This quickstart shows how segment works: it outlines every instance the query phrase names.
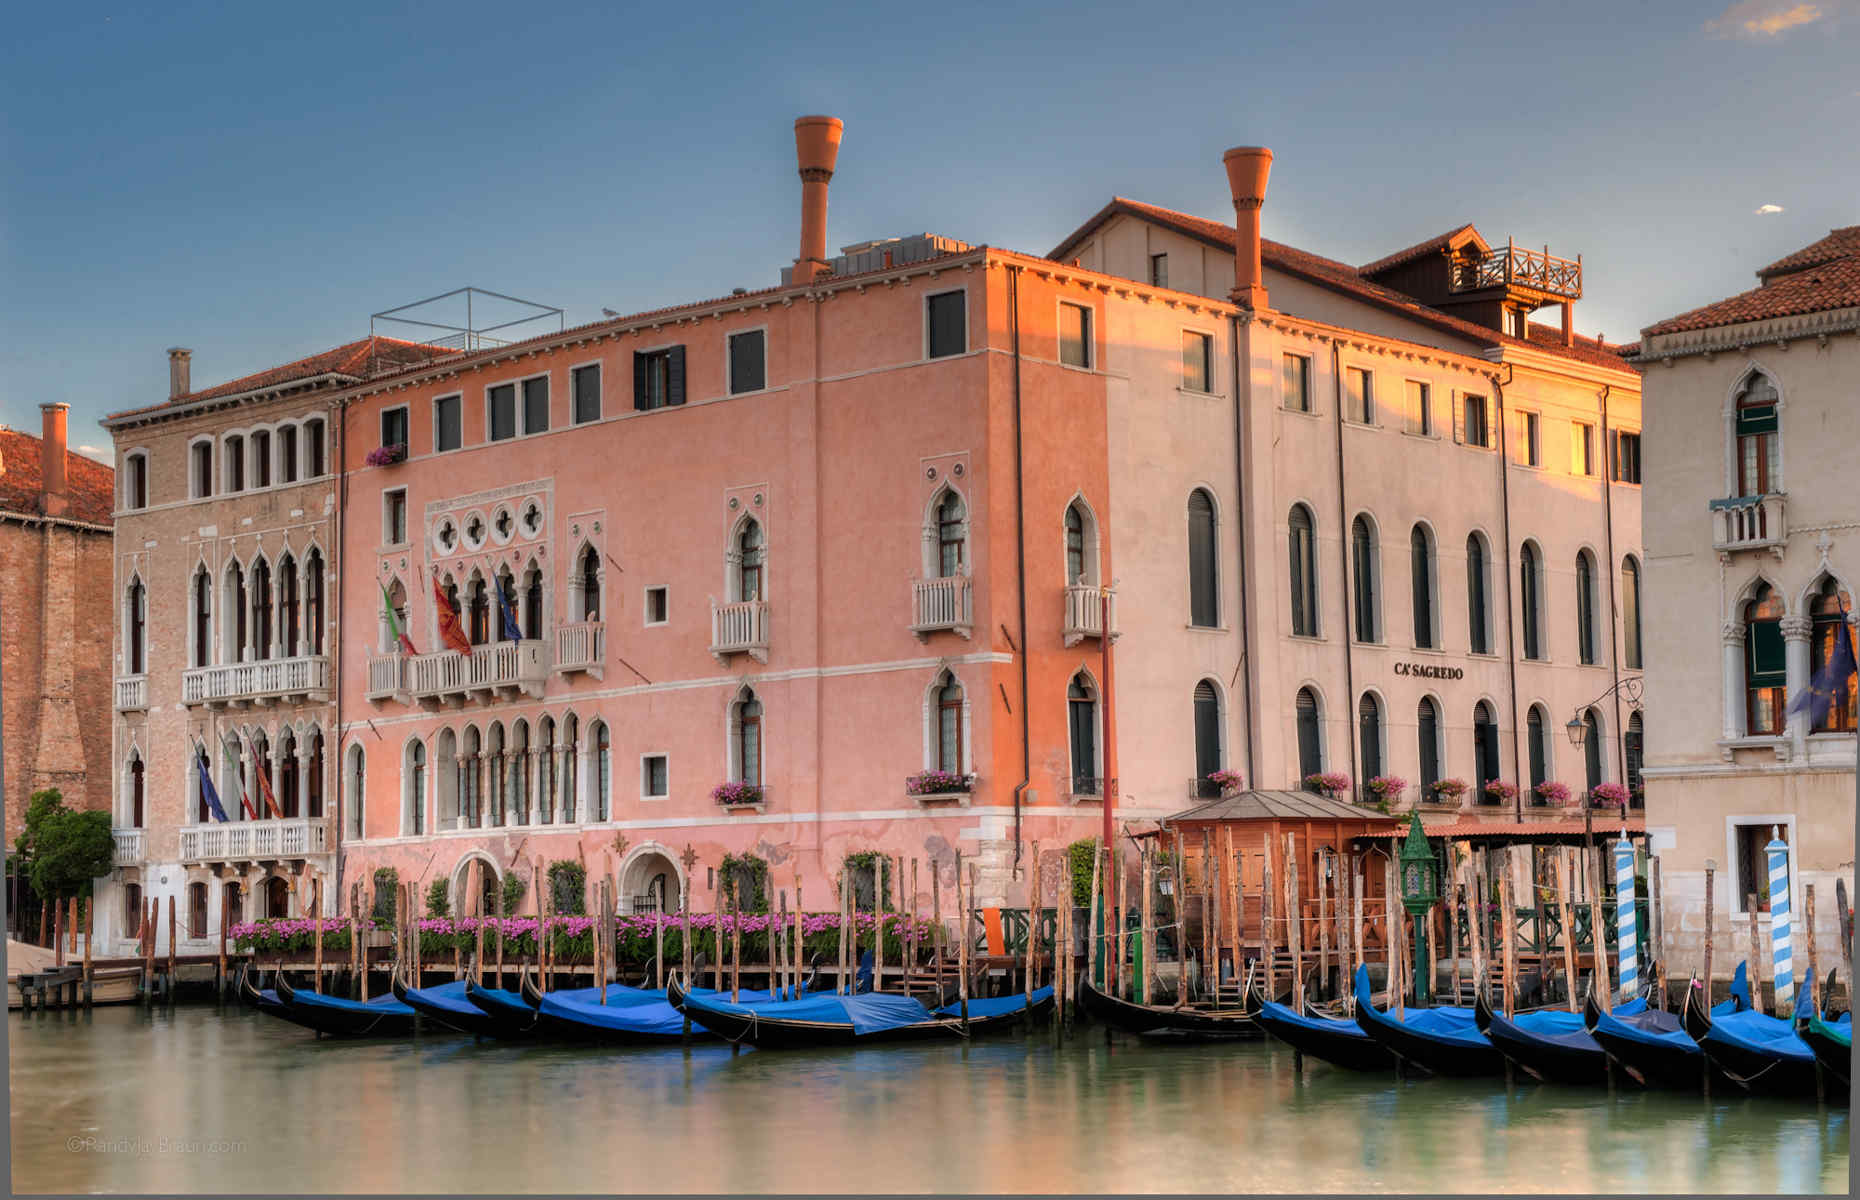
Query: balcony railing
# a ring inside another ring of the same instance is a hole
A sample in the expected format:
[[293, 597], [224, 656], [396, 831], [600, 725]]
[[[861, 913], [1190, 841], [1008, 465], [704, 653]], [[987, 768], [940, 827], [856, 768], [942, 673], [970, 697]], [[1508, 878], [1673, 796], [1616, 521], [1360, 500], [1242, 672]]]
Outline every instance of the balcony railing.
[[474, 647], [470, 655], [450, 650], [412, 656], [406, 663], [407, 690], [416, 700], [441, 700], [520, 691], [534, 698], [541, 698], [549, 668], [547, 643], [534, 638], [513, 642], [499, 642]]
[[604, 637], [604, 623], [600, 621], [586, 621], [559, 626], [555, 630], [554, 668], [562, 673], [584, 671], [597, 680], [602, 677], [605, 654]]
[[367, 699], [374, 701], [397, 697], [406, 698], [407, 677], [406, 668], [407, 657], [398, 650], [384, 654], [370, 654], [367, 661]]
[[1582, 292], [1582, 269], [1580, 257], [1570, 260], [1550, 255], [1547, 250], [1533, 251], [1508, 243], [1504, 248], [1495, 247], [1481, 257], [1456, 265], [1452, 275], [1451, 291], [1458, 293], [1497, 288], [1523, 287], [1546, 294], [1572, 299], [1580, 299]]
[[208, 705], [268, 703], [289, 699], [326, 699], [329, 692], [329, 662], [323, 654], [187, 669], [183, 675], [183, 703], [190, 705]]
[[327, 832], [323, 818], [291, 818], [256, 821], [217, 822], [182, 827], [180, 831], [180, 858], [183, 863], [243, 861], [304, 857], [326, 852]]
[[1714, 549], [1729, 553], [1748, 550], [1769, 549], [1780, 555], [1786, 536], [1785, 497], [1779, 494], [1711, 500]]
[[966, 575], [912, 580], [912, 617], [910, 629], [920, 640], [937, 631], [954, 631], [965, 637], [971, 637], [973, 627], [972, 604], [972, 579]]
[[148, 681], [146, 675], [135, 675], [115, 679], [115, 708], [117, 712], [145, 711], [148, 706]]
[[113, 862], [115, 866], [134, 865], [142, 863], [145, 857], [145, 831], [139, 828], [119, 829], [112, 830], [114, 843]]
[[710, 651], [721, 663], [732, 653], [745, 653], [766, 665], [769, 645], [769, 607], [767, 601], [757, 600], [723, 603], [712, 600], [712, 634]]
[[[1101, 637], [1104, 616], [1100, 589], [1094, 585], [1072, 584], [1065, 588], [1062, 632], [1065, 646], [1070, 647], [1085, 638]], [[1119, 632], [1115, 591], [1109, 595], [1111, 636], [1115, 641]]]

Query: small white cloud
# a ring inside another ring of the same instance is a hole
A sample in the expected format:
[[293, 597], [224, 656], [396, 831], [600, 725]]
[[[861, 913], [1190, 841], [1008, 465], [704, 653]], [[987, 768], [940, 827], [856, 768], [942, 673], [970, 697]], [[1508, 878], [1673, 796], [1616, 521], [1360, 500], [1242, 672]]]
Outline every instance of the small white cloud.
[[1717, 36], [1755, 38], [1774, 38], [1790, 30], [1820, 21], [1829, 15], [1828, 9], [1821, 4], [1787, 0], [1736, 0], [1717, 17], [1705, 23], [1705, 31]]
[[1783, 207], [1779, 205], [1766, 203], [1754, 210], [1756, 215], [1769, 215], [1781, 213], [1785, 211]]
[[87, 445], [76, 445], [73, 449], [79, 453], [103, 463], [108, 464], [112, 462], [114, 457], [112, 448]]

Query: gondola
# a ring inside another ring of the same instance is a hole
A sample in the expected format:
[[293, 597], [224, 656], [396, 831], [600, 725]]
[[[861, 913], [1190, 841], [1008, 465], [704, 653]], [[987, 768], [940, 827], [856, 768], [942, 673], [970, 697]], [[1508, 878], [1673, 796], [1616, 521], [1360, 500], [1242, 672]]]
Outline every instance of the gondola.
[[316, 991], [294, 989], [280, 970], [276, 980], [276, 993], [283, 1010], [275, 1014], [324, 1035], [339, 1038], [384, 1037], [408, 1037], [418, 1029], [417, 1011], [388, 994], [364, 1002], [326, 995]]
[[1200, 1006], [1179, 1008], [1163, 1005], [1145, 1005], [1125, 1000], [1097, 989], [1089, 980], [1081, 980], [1080, 1004], [1091, 1017], [1123, 1032], [1151, 1039], [1190, 1041], [1223, 1041], [1261, 1038], [1265, 1033], [1246, 1004], [1223, 1010]]
[[[1484, 989], [1478, 989], [1474, 1005], [1475, 1023], [1505, 1058], [1537, 1080], [1573, 1084], [1592, 1084], [1607, 1081], [1607, 1053], [1588, 1030], [1582, 1012], [1542, 1009], [1507, 1016], [1493, 1010]], [[1610, 1015], [1618, 1019], [1632, 1019], [1647, 1009], [1645, 1000], [1638, 998], [1616, 1007]], [[1585, 1003], [1600, 1006], [1592, 990]]]
[[247, 1004], [263, 1013], [289, 1019], [286, 1015], [286, 1009], [275, 988], [259, 988], [253, 978], [258, 970], [249, 963], [241, 966], [238, 977], [238, 993]]
[[[761, 1049], [791, 1049], [856, 1045], [962, 1037], [965, 1031], [960, 1004], [931, 1009], [915, 998], [887, 993], [840, 994], [828, 993], [759, 1005], [733, 1004], [716, 994], [708, 996], [687, 992], [675, 978], [668, 989], [670, 1003], [707, 1029], [732, 1042], [747, 1042]], [[967, 1033], [973, 1037], [1003, 1031], [1051, 1013], [1054, 1001], [1051, 986], [1034, 991], [1030, 1004], [1023, 994], [968, 1001]]]
[[397, 970], [391, 978], [392, 995], [395, 999], [433, 1021], [463, 1033], [478, 1037], [505, 1037], [502, 1021], [473, 1002], [468, 994], [472, 984], [469, 979], [444, 984], [434, 988], [413, 988], [407, 986]]
[[1798, 1025], [1799, 1035], [1812, 1051], [1827, 1077], [1825, 1091], [1831, 1098], [1837, 1091], [1842, 1098], [1849, 1094], [1852, 1050], [1852, 1013], [1844, 1013], [1832, 1020], [1824, 1019], [1819, 1012], [1812, 1010]]
[[1707, 1060], [1731, 1081], [1752, 1094], [1786, 1097], [1813, 1098], [1816, 1094], [1816, 1056], [1810, 1047], [1796, 1032], [1793, 1022], [1750, 1009], [1719, 1015], [1709, 1011], [1689, 987], [1682, 1016], [1686, 1032], [1698, 1045]]
[[[1679, 1013], [1650, 1008], [1626, 1017], [1603, 1012], [1592, 996], [1584, 1009], [1584, 1027], [1631, 1080], [1645, 1087], [1698, 1091], [1712, 1068], [1695, 1041], [1687, 1034], [1681, 1015], [1697, 983], [1690, 980], [1680, 998]], [[1728, 1015], [1748, 1008], [1747, 968], [1740, 962], [1730, 987], [1731, 997], [1712, 1008], [1713, 1016]]]
[[1502, 1073], [1503, 1057], [1489, 1039], [1478, 1030], [1472, 1008], [1460, 1006], [1444, 1006], [1410, 1009], [1400, 1018], [1374, 1007], [1366, 966], [1359, 965], [1354, 982], [1356, 995], [1355, 1019], [1360, 1028], [1404, 1064], [1411, 1064], [1439, 1076], [1488, 1076]]
[[1250, 990], [1256, 1011], [1255, 1020], [1268, 1033], [1302, 1053], [1343, 1069], [1365, 1072], [1388, 1071], [1397, 1064], [1390, 1051], [1358, 1025], [1354, 1019], [1322, 1016], [1308, 1011], [1302, 1014], [1289, 1006], [1265, 999], [1255, 980]]
[[489, 1021], [489, 1035], [502, 1040], [519, 1040], [536, 1036], [538, 1021], [536, 1009], [527, 1002], [521, 993], [499, 988], [487, 988], [468, 978], [466, 982], [465, 995], [468, 1002], [485, 1014]]

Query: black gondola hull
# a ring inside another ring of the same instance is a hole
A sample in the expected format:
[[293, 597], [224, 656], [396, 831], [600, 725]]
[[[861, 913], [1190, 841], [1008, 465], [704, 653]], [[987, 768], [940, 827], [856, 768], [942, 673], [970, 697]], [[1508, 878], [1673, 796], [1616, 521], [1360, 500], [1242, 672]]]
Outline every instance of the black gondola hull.
[[1395, 1066], [1395, 1059], [1383, 1045], [1372, 1038], [1331, 1031], [1295, 1022], [1278, 1020], [1270, 1011], [1262, 1009], [1255, 1019], [1264, 1031], [1297, 1050], [1339, 1068], [1362, 1072], [1387, 1072]]
[[[754, 1009], [714, 1008], [691, 1002], [676, 977], [668, 985], [668, 1003], [706, 1029], [731, 1043], [747, 1043], [764, 1050], [859, 1046], [963, 1038], [965, 1030], [959, 1017], [946, 1017], [858, 1035], [849, 1023], [802, 1021], [765, 1014]], [[966, 1031], [971, 1038], [1006, 1032], [1051, 1016], [1054, 1001], [1050, 991], [1027, 1008], [970, 1020]]]
[[535, 1009], [499, 990], [479, 988], [474, 982], [467, 980], [466, 999], [486, 1015], [489, 1035], [501, 1040], [522, 1040], [537, 1037], [539, 1028], [538, 1014]]
[[1579, 1049], [1533, 1036], [1501, 1015], [1495, 1015], [1485, 1032], [1502, 1056], [1540, 1081], [1579, 1085], [1605, 1084], [1607, 1077], [1607, 1056], [1598, 1042], [1592, 1049]]
[[1232, 1009], [1222, 1013], [1196, 1008], [1171, 1008], [1136, 1004], [1103, 993], [1087, 982], [1081, 982], [1080, 1000], [1085, 1011], [1095, 1019], [1127, 1033], [1148, 1038], [1199, 1041], [1258, 1040], [1265, 1032], [1252, 1013], [1243, 1009]]
[[1812, 1024], [1804, 1022], [1799, 1033], [1814, 1053], [1824, 1072], [1824, 1087], [1829, 1099], [1846, 1099], [1850, 1091], [1852, 1048], [1815, 1029]]

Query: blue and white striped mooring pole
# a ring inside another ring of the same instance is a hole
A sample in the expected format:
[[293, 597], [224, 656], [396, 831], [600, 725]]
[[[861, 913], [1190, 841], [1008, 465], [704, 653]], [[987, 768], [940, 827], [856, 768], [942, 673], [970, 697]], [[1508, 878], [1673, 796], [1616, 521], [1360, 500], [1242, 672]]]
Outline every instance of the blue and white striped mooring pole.
[[1774, 1013], [1778, 1016], [1793, 1010], [1792, 925], [1788, 874], [1787, 847], [1774, 830], [1772, 839], [1765, 847], [1768, 859], [1770, 888], [1771, 940], [1772, 944]]
[[1635, 885], [1635, 853], [1624, 834], [1613, 846], [1617, 900], [1617, 949], [1620, 999], [1624, 1004], [1638, 995], [1637, 920]]

